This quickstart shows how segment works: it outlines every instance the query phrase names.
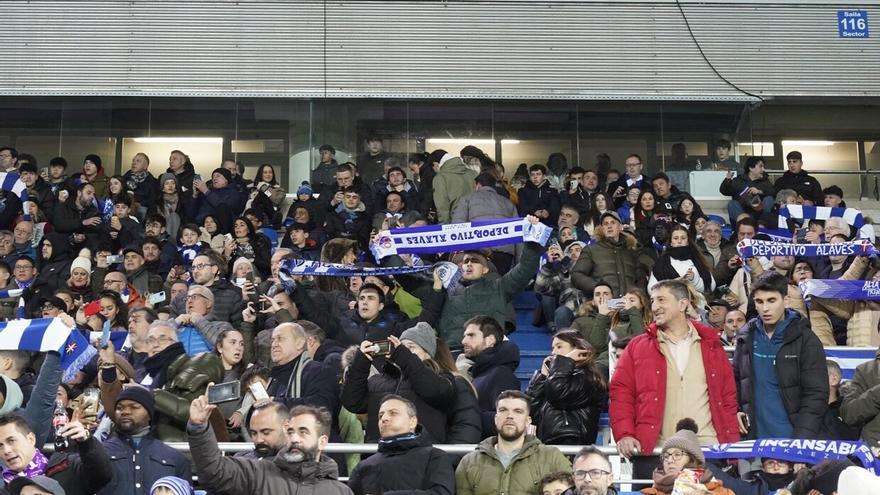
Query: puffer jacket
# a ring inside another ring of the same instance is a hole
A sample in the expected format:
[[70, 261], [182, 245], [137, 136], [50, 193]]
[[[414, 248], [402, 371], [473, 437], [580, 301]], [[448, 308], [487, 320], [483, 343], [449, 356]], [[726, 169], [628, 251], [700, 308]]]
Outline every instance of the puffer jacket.
[[[451, 222], [456, 223], [485, 220], [516, 218], [518, 214], [515, 205], [508, 199], [501, 195], [494, 189], [490, 187], [481, 187], [480, 189], [461, 198], [454, 209]], [[514, 245], [494, 247], [493, 250], [510, 254], [514, 254], [515, 250]]]
[[463, 161], [458, 157], [452, 157], [444, 161], [432, 181], [434, 203], [437, 213], [438, 223], [450, 223], [453, 212], [459, 200], [474, 191], [476, 172], [466, 167]]
[[[437, 443], [446, 443], [447, 433], [447, 414], [455, 398], [455, 388], [453, 376], [447, 372], [438, 373], [432, 370], [404, 346], [397, 346], [386, 359], [371, 362], [363, 353], [357, 352], [352, 364], [346, 373], [341, 392], [342, 406], [356, 414], [367, 414], [366, 442], [374, 442], [379, 439], [378, 424], [378, 414], [382, 398], [388, 394], [400, 395], [412, 401], [416, 406], [419, 422], [431, 440]], [[374, 362], [381, 372], [370, 377], [370, 370]]]
[[[220, 279], [215, 281], [208, 287], [214, 296], [214, 304], [213, 308], [214, 316], [216, 321], [226, 321], [231, 323], [234, 328], [240, 328], [242, 321], [242, 317], [241, 313], [244, 308], [244, 302], [241, 294], [241, 290], [226, 279]], [[173, 318], [186, 312], [185, 297], [185, 293], [176, 297], [169, 306], [170, 311]]]
[[861, 427], [861, 438], [869, 445], [876, 445], [880, 439], [880, 350], [874, 360], [858, 365], [852, 380], [843, 384], [840, 390], [843, 397], [840, 409], [840, 417], [847, 424]]
[[447, 415], [447, 434], [446, 443], [451, 444], [476, 444], [482, 439], [482, 427], [481, 412], [475, 391], [468, 379], [454, 374], [456, 398]]
[[211, 428], [190, 425], [187, 430], [189, 444], [192, 454], [194, 467], [202, 485], [210, 493], [231, 493], [256, 495], [349, 495], [353, 493], [346, 485], [338, 480], [338, 466], [332, 459], [322, 454], [319, 460], [299, 463], [288, 463], [281, 454], [272, 459], [251, 459], [236, 457], [223, 456], [217, 446], [217, 440]]
[[719, 192], [724, 195], [730, 197], [748, 207], [748, 195], [741, 195], [745, 190], [751, 187], [755, 187], [761, 191], [760, 197], [775, 196], [776, 190], [773, 185], [766, 176], [753, 181], [748, 179], [746, 175], [740, 174], [731, 179], [725, 178], [719, 186]]
[[505, 340], [493, 347], [485, 349], [475, 359], [470, 371], [476, 391], [481, 412], [483, 438], [495, 434], [495, 401], [500, 392], [511, 389], [520, 390], [520, 383], [514, 372], [520, 363], [520, 354], [519, 349], [513, 341]]
[[534, 436], [528, 434], [520, 451], [511, 461], [509, 467], [505, 469], [499, 459], [495, 448], [497, 437], [489, 437], [482, 441], [474, 452], [467, 454], [458, 466], [455, 474], [457, 495], [474, 495], [525, 494], [536, 493], [541, 479], [548, 473], [560, 471], [571, 472], [571, 462], [555, 447], [544, 445]]
[[603, 239], [584, 248], [578, 261], [573, 268], [571, 277], [574, 286], [589, 295], [600, 281], [607, 283], [611, 286], [614, 297], [620, 297], [632, 286], [638, 286], [644, 284], [648, 273], [652, 264], [651, 260], [637, 249], [637, 244], [633, 238], [621, 234], [617, 241]]
[[[667, 362], [658, 342], [656, 322], [646, 327], [645, 333], [633, 338], [616, 365], [609, 387], [609, 413], [612, 431], [615, 438], [633, 437], [640, 442], [643, 454], [652, 452], [657, 443], [663, 421], [666, 400]], [[732, 367], [725, 351], [721, 344], [718, 331], [691, 320], [699, 335], [702, 358], [707, 380], [709, 405], [714, 429], [720, 443], [736, 442], [740, 439], [736, 415], [738, 407]]]
[[[784, 342], [776, 355], [776, 372], [780, 394], [793, 429], [792, 438], [811, 439], [818, 438], [823, 422], [823, 418], [828, 406], [829, 387], [825, 353], [822, 344], [810, 328], [808, 320], [795, 311], [786, 309], [786, 318], [791, 320], [785, 330]], [[758, 331], [757, 319], [753, 319], [737, 332], [733, 363], [738, 399], [743, 411], [748, 414], [752, 425], [756, 425], [753, 366], [752, 358], [754, 333]], [[755, 438], [756, 427], [749, 430], [748, 439]]]
[[419, 434], [421, 428], [417, 428], [416, 434], [406, 434], [384, 440], [378, 444], [378, 453], [363, 460], [351, 474], [348, 485], [356, 495], [369, 494], [408, 494], [453, 495], [455, 491], [455, 480], [452, 459], [443, 451], [432, 446], [430, 440]]
[[164, 441], [185, 441], [184, 429], [189, 416], [189, 408], [192, 401], [204, 393], [209, 382], [221, 383], [224, 372], [221, 360], [216, 354], [208, 353], [203, 353], [191, 358], [183, 354], [168, 367], [166, 384], [162, 389], [154, 390], [156, 409], [159, 415], [155, 422], [158, 437]]
[[582, 445], [594, 444], [598, 433], [598, 421], [605, 403], [606, 387], [604, 381], [596, 379], [593, 373], [575, 366], [574, 359], [559, 355], [554, 358], [549, 370], [549, 376], [543, 375], [540, 370], [536, 370], [529, 384], [527, 393], [532, 399], [532, 421], [537, 424], [537, 436], [543, 442], [549, 444]]
[[519, 192], [519, 200], [517, 206], [519, 212], [521, 216], [532, 215], [539, 210], [548, 210], [549, 217], [540, 220], [548, 226], [556, 226], [560, 208], [559, 192], [553, 188], [547, 179], [539, 186], [535, 186], [530, 180]]

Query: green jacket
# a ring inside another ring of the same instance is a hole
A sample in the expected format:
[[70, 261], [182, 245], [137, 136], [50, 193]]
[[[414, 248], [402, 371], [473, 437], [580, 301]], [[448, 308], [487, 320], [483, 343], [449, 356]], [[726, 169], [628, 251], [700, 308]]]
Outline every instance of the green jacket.
[[504, 469], [495, 449], [497, 437], [493, 436], [482, 441], [475, 451], [466, 455], [456, 469], [456, 495], [514, 495], [540, 493], [539, 481], [547, 474], [562, 471], [571, 472], [571, 463], [557, 448], [543, 445], [536, 437], [528, 435], [521, 450], [513, 459], [508, 468]]
[[587, 341], [593, 348], [596, 356], [596, 363], [603, 375], [608, 377], [609, 365], [608, 346], [610, 326], [610, 316], [599, 314], [594, 307], [589, 314], [576, 318], [573, 323], [573, 326]]
[[634, 307], [627, 310], [621, 310], [620, 318], [620, 322], [611, 329], [614, 333], [618, 340], [628, 337], [632, 337], [644, 333], [645, 327], [644, 321], [642, 319], [642, 310]]
[[507, 305], [526, 288], [537, 272], [543, 247], [534, 243], [525, 243], [520, 261], [506, 275], [493, 280], [484, 278], [464, 287], [454, 295], [448, 296], [442, 310], [438, 327], [439, 338], [443, 339], [452, 349], [460, 349], [466, 321], [475, 315], [490, 315], [503, 325], [507, 318]]
[[636, 286], [644, 287], [647, 275], [654, 263], [628, 240], [625, 234], [621, 234], [617, 242], [605, 239], [584, 248], [580, 257], [574, 267], [571, 276], [574, 286], [590, 296], [596, 285], [602, 280], [611, 286], [614, 297], [619, 297], [631, 287]]
[[437, 213], [438, 223], [450, 223], [453, 211], [458, 201], [466, 195], [474, 192], [477, 173], [467, 168], [460, 158], [455, 157], [445, 161], [433, 179], [432, 186], [434, 190], [433, 197]]
[[878, 351], [876, 358], [871, 361], [860, 364], [856, 369], [852, 380], [842, 385], [840, 390], [842, 397], [842, 402], [840, 408], [840, 418], [849, 425], [861, 427], [861, 438], [869, 445], [876, 446], [880, 440], [880, 351]]
[[185, 353], [177, 358], [168, 368], [166, 385], [161, 389], [154, 391], [156, 410], [160, 414], [156, 420], [158, 437], [161, 441], [186, 441], [185, 427], [189, 417], [189, 408], [192, 401], [205, 393], [208, 382], [221, 383], [224, 372], [222, 362], [217, 354], [211, 353], [202, 353], [190, 358]]

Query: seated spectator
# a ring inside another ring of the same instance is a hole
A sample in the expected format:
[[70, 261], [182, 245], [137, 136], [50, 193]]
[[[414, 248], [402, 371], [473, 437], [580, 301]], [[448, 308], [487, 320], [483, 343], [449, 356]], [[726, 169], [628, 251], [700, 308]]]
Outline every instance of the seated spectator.
[[656, 203], [655, 212], [662, 213], [673, 216], [678, 212], [678, 204], [683, 195], [664, 172], [660, 172], [651, 179], [651, 185], [654, 192]]
[[544, 495], [562, 495], [575, 486], [571, 472], [561, 471], [559, 472], [551, 473], [543, 477], [539, 483], [539, 494]]
[[623, 295], [623, 307], [610, 312], [610, 320], [611, 329], [609, 333], [610, 342], [631, 338], [644, 332], [645, 327], [649, 325], [653, 320], [650, 301], [645, 291], [640, 288], [632, 287]]
[[102, 242], [107, 245], [112, 246], [114, 252], [118, 252], [119, 248], [131, 245], [141, 240], [145, 234], [142, 226], [136, 218], [132, 214], [132, 197], [126, 194], [113, 196], [113, 215], [108, 223], [103, 226], [102, 237]]
[[132, 286], [146, 299], [148, 295], [155, 294], [163, 290], [163, 281], [160, 276], [148, 270], [145, 264], [145, 254], [139, 245], [126, 247], [122, 252], [123, 256], [123, 265], [128, 283]]
[[557, 333], [553, 338], [551, 354], [543, 362], [540, 370], [536, 370], [530, 381], [527, 393], [532, 398], [533, 420], [537, 427], [537, 437], [546, 444], [578, 445], [595, 443], [598, 431], [599, 417], [606, 399], [607, 382], [596, 364], [596, 356], [591, 346], [575, 331], [568, 330]]
[[706, 218], [699, 203], [688, 193], [681, 193], [678, 202], [674, 216], [675, 221], [684, 225], [689, 228], [692, 227], [699, 218]]
[[734, 274], [739, 267], [735, 242], [729, 242], [723, 238], [721, 225], [715, 221], [708, 221], [702, 230], [702, 238], [696, 241], [696, 246], [711, 269], [712, 275], [717, 285], [729, 285]]
[[[586, 242], [590, 240], [590, 236], [585, 230], [580, 220], [582, 216], [575, 207], [571, 205], [563, 204], [561, 207], [556, 229], [556, 238], [562, 245], [567, 240]], [[567, 228], [569, 232], [569, 237], [563, 239], [563, 232]]]
[[[569, 205], [582, 217], [586, 215], [590, 208], [593, 202], [593, 196], [600, 191], [599, 182], [599, 178], [595, 171], [591, 170], [585, 170], [575, 167], [570, 172], [571, 181], [575, 183], [575, 187], [567, 186], [560, 194], [560, 203], [564, 205]], [[577, 177], [577, 172], [580, 172], [580, 178]]]
[[567, 458], [555, 447], [543, 445], [536, 437], [526, 434], [526, 429], [530, 422], [530, 404], [528, 396], [517, 390], [505, 390], [496, 396], [497, 412], [494, 416], [494, 425], [497, 429], [499, 435], [488, 437], [479, 444], [477, 450], [466, 455], [456, 469], [456, 493], [460, 495], [494, 495], [500, 493], [532, 493], [542, 478], [546, 473], [571, 470], [571, 465]]
[[789, 486], [795, 480], [795, 473], [792, 463], [786, 460], [763, 457], [761, 461], [760, 469], [745, 473], [740, 477], [735, 477], [721, 469], [713, 471], [714, 476], [737, 495], [766, 495], [774, 493], [781, 489]]
[[17, 257], [26, 256], [32, 259], [37, 259], [37, 255], [34, 240], [34, 235], [35, 227], [33, 221], [22, 219], [15, 224], [13, 231], [13, 256]]
[[514, 373], [519, 364], [519, 348], [511, 341], [505, 340], [503, 332], [498, 321], [491, 317], [479, 314], [466, 322], [462, 342], [464, 357], [473, 362], [469, 370], [477, 395], [482, 413], [483, 438], [495, 434], [495, 424], [494, 419], [496, 403], [490, 397], [497, 397], [502, 390], [519, 389], [519, 382]]
[[[191, 269], [193, 283], [208, 287], [214, 296], [214, 310], [216, 321], [226, 321], [231, 323], [233, 327], [239, 327], [241, 323], [241, 313], [243, 306], [241, 290], [232, 284], [225, 278], [228, 262], [222, 255], [210, 250], [205, 250], [194, 259]], [[176, 298], [170, 305], [172, 313], [175, 317], [184, 312], [185, 298]]]
[[633, 212], [635, 207], [639, 202], [642, 190], [637, 186], [631, 186], [626, 189], [624, 202], [616, 210], [624, 225], [630, 225], [633, 217]]
[[721, 469], [708, 467], [697, 436], [697, 425], [691, 418], [683, 418], [676, 426], [676, 433], [665, 440], [661, 449], [662, 468], [658, 468], [653, 475], [654, 484], [651, 488], [642, 490], [644, 494], [655, 495], [669, 494], [683, 486], [704, 493], [722, 495], [735, 495], [734, 491], [725, 487], [723, 482], [715, 478], [715, 471]]
[[716, 142], [715, 151], [715, 158], [712, 163], [713, 168], [716, 170], [740, 170], [740, 165], [731, 154], [732, 145], [730, 141], [726, 139], [720, 139]]
[[740, 214], [746, 212], [756, 219], [764, 211], [769, 211], [773, 209], [776, 190], [767, 178], [765, 171], [765, 160], [761, 157], [751, 156], [746, 160], [742, 173], [738, 177], [736, 172], [730, 170], [722, 182], [719, 189], [720, 193], [733, 198], [728, 203], [728, 212], [731, 224], [736, 224]]
[[271, 164], [265, 163], [258, 167], [253, 184], [249, 188], [248, 200], [244, 207], [247, 209], [252, 209], [273, 224], [280, 223], [280, 208], [285, 197], [285, 191], [278, 182], [274, 169]]
[[0, 419], [0, 429], [5, 450], [14, 452], [15, 456], [5, 455], [3, 477], [7, 490], [21, 492], [22, 487], [39, 483], [55, 482], [65, 494], [92, 494], [102, 489], [113, 477], [111, 463], [107, 453], [98, 440], [94, 438], [80, 421], [74, 420], [60, 427], [56, 433], [69, 441], [70, 450], [65, 452], [57, 452], [47, 459], [39, 449], [36, 436], [26, 420], [17, 414], [4, 414]]
[[[737, 412], [740, 431], [749, 438], [818, 438], [829, 399], [829, 381], [822, 344], [809, 327], [808, 320], [796, 312], [785, 307], [788, 291], [788, 281], [780, 273], [770, 272], [758, 277], [752, 287], [751, 295], [760, 316], [739, 331], [733, 361], [738, 396], [741, 412]], [[776, 356], [792, 356], [782, 360]], [[780, 415], [779, 411], [785, 411], [787, 415]]]
[[98, 495], [140, 494], [159, 479], [168, 476], [175, 476], [187, 480], [192, 479], [190, 462], [183, 454], [165, 444], [156, 437], [154, 428], [156, 421], [155, 402], [151, 393], [142, 387], [131, 386], [118, 393], [113, 411], [115, 435], [104, 442], [104, 447], [113, 460], [111, 464], [113, 471], [112, 479], [102, 490], [98, 491]]
[[803, 168], [802, 154], [798, 151], [791, 151], [786, 155], [786, 159], [788, 170], [780, 177], [775, 181], [774, 186], [775, 190], [788, 189], [793, 189], [803, 200], [803, 204], [808, 205], [823, 206], [824, 204], [822, 188], [818, 180], [808, 174]]
[[560, 206], [558, 193], [551, 185], [547, 177], [547, 168], [540, 164], [529, 167], [529, 181], [519, 192], [519, 201], [517, 206], [520, 216], [533, 215], [539, 218], [542, 223], [551, 227], [556, 224]]
[[584, 216], [584, 222], [583, 227], [587, 234], [592, 238], [596, 237], [595, 232], [596, 228], [600, 226], [601, 222], [600, 219], [602, 214], [608, 211], [614, 211], [613, 202], [610, 195], [604, 192], [597, 192], [592, 198], [592, 202], [588, 211]]
[[177, 316], [175, 322], [178, 326], [178, 340], [183, 344], [187, 355], [192, 357], [204, 352], [212, 352], [216, 349], [214, 344], [225, 331], [233, 329], [228, 322], [216, 319], [214, 311], [215, 302], [213, 293], [206, 287], [195, 284], [190, 286], [186, 298], [186, 312]]
[[369, 238], [371, 223], [371, 218], [365, 204], [361, 200], [361, 194], [353, 187], [348, 187], [342, 191], [344, 199], [327, 216], [325, 229], [328, 237], [333, 238], [340, 237], [357, 241], [362, 249], [366, 248]]
[[231, 240], [227, 234], [229, 233], [221, 231], [214, 214], [210, 214], [205, 216], [200, 227], [199, 227], [201, 234], [199, 241], [211, 247], [211, 249], [218, 251], [222, 251], [227, 242]]
[[[102, 228], [102, 222], [100, 213], [93, 203], [95, 199], [95, 187], [89, 183], [81, 183], [76, 189], [75, 194], [71, 194], [68, 199], [57, 206], [53, 218], [53, 225], [56, 232], [71, 235], [75, 249], [86, 246], [94, 249], [98, 243], [99, 234]], [[2, 218], [0, 220], [0, 229], [3, 225]]]
[[582, 448], [575, 457], [572, 465], [571, 478], [575, 486], [575, 491], [565, 493], [569, 495], [614, 495], [618, 494], [613, 485], [614, 477], [611, 464], [607, 456], [600, 451], [596, 446], [588, 446]]
[[551, 333], [555, 333], [559, 329], [571, 326], [575, 313], [585, 298], [583, 292], [573, 287], [571, 280], [571, 271], [577, 262], [585, 246], [583, 242], [571, 241], [563, 252], [559, 243], [551, 242], [547, 252], [548, 260], [541, 268], [536, 278], [534, 288], [535, 292], [540, 294], [541, 307]]
[[639, 188], [641, 192], [651, 189], [650, 184], [645, 176], [642, 175], [643, 163], [641, 157], [636, 154], [630, 154], [625, 161], [625, 175], [614, 182], [608, 181], [608, 186], [607, 191], [611, 194], [617, 208], [623, 206], [630, 187], [635, 186]]
[[[356, 414], [368, 413], [366, 441], [376, 441], [379, 437], [380, 405], [384, 396], [390, 393], [398, 393], [414, 403], [421, 418], [422, 425], [430, 439], [439, 443], [445, 443], [447, 422], [446, 411], [455, 398], [455, 388], [453, 376], [449, 372], [440, 369], [432, 357], [436, 352], [436, 337], [430, 325], [420, 323], [401, 333], [401, 339], [389, 335], [390, 353], [384, 356], [375, 350], [374, 343], [368, 340], [361, 343], [360, 350], [346, 374], [342, 388], [342, 404], [350, 411]], [[412, 346], [419, 346], [424, 352], [424, 359], [408, 349]], [[370, 378], [371, 366], [375, 366], [379, 372]], [[402, 345], [400, 341], [406, 341], [408, 345]]]
[[27, 188], [29, 200], [35, 203], [40, 211], [49, 213], [53, 212], [57, 202], [56, 196], [53, 192], [51, 186], [43, 178], [39, 176], [37, 165], [27, 163], [22, 165], [19, 169], [20, 178]]
[[231, 172], [224, 168], [216, 168], [211, 175], [211, 181], [212, 188], [209, 188], [206, 182], [198, 179], [193, 181], [193, 200], [186, 215], [201, 223], [208, 214], [214, 215], [221, 232], [231, 232], [233, 225], [233, 218], [242, 212], [238, 207], [240, 196], [236, 188], [232, 186], [233, 180]]
[[338, 481], [338, 468], [335, 462], [323, 453], [329, 440], [332, 418], [326, 409], [302, 405], [294, 407], [290, 413], [291, 417], [287, 425], [287, 443], [274, 459], [248, 459], [221, 455], [216, 438], [208, 426], [211, 413], [217, 406], [208, 404], [206, 395], [193, 400], [189, 413], [188, 438], [196, 472], [204, 487], [211, 491], [268, 495], [307, 488], [314, 493], [331, 495], [338, 494], [344, 495], [353, 493], [346, 485]]
[[[487, 173], [482, 173], [475, 180], [475, 191], [466, 195], [459, 200], [452, 214], [452, 223], [462, 223], [483, 220], [517, 218], [517, 209], [510, 200], [499, 194], [495, 188], [496, 181], [495, 177]], [[492, 258], [500, 275], [507, 273], [513, 264], [515, 251], [513, 245], [494, 248], [492, 252]]]
[[243, 212], [242, 216], [249, 220], [257, 233], [264, 236], [268, 240], [270, 247], [274, 249], [278, 246], [278, 232], [272, 226], [269, 219], [263, 215], [263, 213], [253, 209], [248, 209]]
[[266, 391], [273, 399], [290, 407], [298, 405], [308, 405], [325, 408], [330, 411], [338, 411], [339, 401], [334, 384], [337, 378], [335, 373], [316, 362], [312, 362], [305, 352], [306, 336], [301, 326], [296, 323], [284, 323], [276, 327], [272, 332], [271, 359], [275, 365], [270, 370], [270, 380]]
[[841, 412], [840, 412], [842, 400], [840, 389], [843, 374], [840, 365], [835, 361], [827, 358], [826, 363], [829, 379], [829, 389], [828, 408], [823, 419], [822, 429], [820, 434], [820, 438], [831, 440], [840, 440], [855, 441], [859, 439], [860, 431], [860, 427], [848, 425], [841, 420]]
[[159, 196], [152, 208], [148, 209], [148, 216], [154, 215], [163, 219], [166, 230], [171, 236], [178, 236], [180, 228], [187, 216], [186, 211], [187, 206], [191, 200], [192, 196], [181, 192], [177, 176], [172, 173], [164, 173], [159, 178], [159, 185], [160, 189]]
[[419, 492], [452, 495], [455, 491], [455, 478], [452, 461], [445, 452], [432, 446], [431, 440], [422, 431], [416, 405], [402, 396], [394, 394], [387, 394], [382, 398], [378, 416], [378, 429], [380, 436], [378, 453], [360, 462], [351, 474], [348, 484], [349, 488], [357, 495], [381, 493], [408, 492]]
[[30, 353], [26, 351], [12, 350], [0, 350], [0, 373], [5, 377], [13, 380], [19, 387], [23, 396], [22, 403], [27, 404], [29, 400], [36, 383], [36, 376], [30, 369]]
[[843, 192], [841, 188], [837, 185], [833, 185], [826, 188], [822, 191], [824, 198], [824, 206], [831, 207], [846, 207], [845, 201], [843, 201]]
[[268, 278], [270, 273], [271, 246], [267, 238], [257, 232], [249, 220], [245, 217], [238, 217], [233, 221], [232, 239], [226, 240], [223, 250], [223, 254], [227, 259], [234, 260], [244, 258], [252, 262], [261, 278]]
[[622, 225], [617, 214], [613, 212], [607, 212], [601, 216], [601, 228], [597, 234], [597, 242], [584, 248], [572, 271], [572, 281], [575, 287], [590, 295], [599, 282], [605, 282], [611, 287], [613, 296], [620, 296], [628, 287], [641, 285], [646, 278], [646, 268], [651, 264], [650, 260], [637, 249], [637, 240], [631, 236], [622, 233]]
[[689, 236], [688, 229], [679, 224], [674, 224], [670, 230], [669, 240], [664, 251], [654, 264], [647, 287], [649, 292], [656, 283], [661, 280], [680, 279], [692, 286], [697, 292], [705, 294], [715, 290], [715, 280], [706, 262]]

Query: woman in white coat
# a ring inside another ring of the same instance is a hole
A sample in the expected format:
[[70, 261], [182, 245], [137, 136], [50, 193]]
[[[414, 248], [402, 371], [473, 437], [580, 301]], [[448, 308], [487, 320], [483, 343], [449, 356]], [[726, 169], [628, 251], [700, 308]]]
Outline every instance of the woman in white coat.
[[654, 265], [648, 285], [648, 294], [658, 281], [672, 279], [680, 279], [690, 284], [698, 293], [707, 294], [715, 290], [715, 281], [706, 261], [690, 239], [688, 229], [680, 224], [675, 224], [671, 229], [666, 248]]

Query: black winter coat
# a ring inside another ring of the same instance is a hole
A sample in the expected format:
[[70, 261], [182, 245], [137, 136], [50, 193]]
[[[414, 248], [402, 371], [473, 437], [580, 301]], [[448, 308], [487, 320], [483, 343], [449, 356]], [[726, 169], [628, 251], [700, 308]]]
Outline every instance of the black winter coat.
[[[404, 346], [397, 346], [383, 362], [372, 362], [361, 352], [356, 353], [354, 361], [348, 370], [343, 383], [341, 396], [343, 407], [356, 414], [367, 413], [366, 442], [375, 442], [379, 439], [378, 424], [378, 413], [382, 397], [388, 394], [400, 395], [412, 401], [416, 406], [419, 421], [432, 441], [439, 443], [446, 443], [447, 435], [447, 415], [455, 398], [454, 376], [447, 372], [438, 373], [432, 370]], [[381, 369], [380, 373], [370, 377], [370, 368], [373, 363]]]
[[598, 422], [606, 397], [606, 385], [596, 380], [593, 374], [581, 368], [575, 367], [574, 360], [565, 356], [556, 356], [550, 366], [550, 376], [545, 376], [537, 369], [530, 382], [527, 393], [532, 399], [532, 417], [537, 426], [537, 437], [546, 444], [581, 445], [594, 444], [598, 433]]
[[774, 186], [777, 192], [783, 189], [791, 189], [804, 198], [811, 201], [817, 206], [824, 206], [824, 196], [821, 185], [817, 179], [808, 174], [805, 170], [801, 170], [799, 173], [795, 174], [789, 171], [787, 171], [775, 181]]
[[500, 392], [511, 389], [520, 390], [520, 384], [514, 372], [519, 365], [520, 355], [518, 347], [512, 341], [502, 341], [501, 343], [480, 353], [470, 370], [477, 393], [482, 419], [482, 437], [486, 438], [496, 433], [494, 418], [495, 414], [495, 401]]
[[141, 442], [137, 449], [133, 448], [127, 441], [117, 436], [111, 437], [103, 444], [108, 453], [113, 470], [113, 477], [110, 483], [98, 492], [98, 495], [148, 495], [153, 483], [160, 478], [167, 476], [174, 476], [187, 480], [192, 478], [190, 463], [184, 455], [148, 434]]
[[560, 209], [559, 193], [551, 187], [549, 181], [545, 180], [541, 186], [536, 186], [529, 181], [518, 193], [518, 201], [517, 205], [519, 214], [524, 216], [533, 214], [537, 211], [543, 209], [549, 211], [549, 217], [545, 219], [541, 219], [542, 223], [555, 227]]
[[69, 452], [53, 454], [49, 461], [45, 470], [45, 475], [50, 477], [59, 483], [68, 495], [87, 495], [96, 493], [110, 483], [114, 474], [107, 451], [98, 440], [90, 436], [88, 440], [76, 445], [75, 449]]
[[33, 188], [28, 188], [29, 201], [35, 202], [42, 213], [48, 217], [52, 215], [57, 202], [56, 196], [53, 192], [51, 186], [44, 180], [38, 176], [33, 186]]
[[446, 444], [476, 444], [482, 440], [482, 423], [480, 407], [472, 385], [464, 378], [460, 376], [454, 376], [454, 382], [456, 394], [455, 402], [451, 407], [447, 417], [447, 433]]
[[425, 436], [417, 433], [414, 438], [410, 435], [404, 435], [379, 443], [378, 453], [360, 462], [351, 474], [348, 485], [355, 495], [377, 494], [390, 495], [396, 494], [423, 495], [451, 495], [455, 493], [455, 477], [451, 458], [443, 451], [433, 447]]
[[148, 171], [145, 179], [139, 183], [130, 180], [132, 176], [131, 169], [122, 176], [129, 189], [133, 192], [135, 200], [142, 206], [149, 209], [156, 205], [160, 197], [160, 186], [157, 178]]
[[[829, 387], [825, 353], [823, 346], [809, 326], [809, 321], [798, 315], [786, 328], [784, 341], [776, 356], [776, 368], [780, 391], [785, 408], [793, 428], [792, 438], [811, 439], [818, 438], [823, 425], [823, 418], [828, 407]], [[743, 412], [748, 413], [752, 426], [757, 424], [754, 407], [755, 402], [752, 354], [754, 333], [760, 331], [757, 327], [757, 319], [753, 319], [737, 332], [733, 362], [738, 401]], [[748, 435], [748, 439], [755, 439], [756, 428], [752, 427]]]
[[82, 233], [86, 235], [86, 246], [95, 251], [97, 247], [100, 233], [102, 229], [101, 224], [94, 226], [84, 226], [82, 222], [86, 219], [96, 217], [100, 218], [101, 214], [95, 206], [91, 205], [84, 210], [80, 211], [75, 205], [75, 195], [66, 201], [57, 205], [54, 213], [53, 224], [56, 232], [66, 234]]

